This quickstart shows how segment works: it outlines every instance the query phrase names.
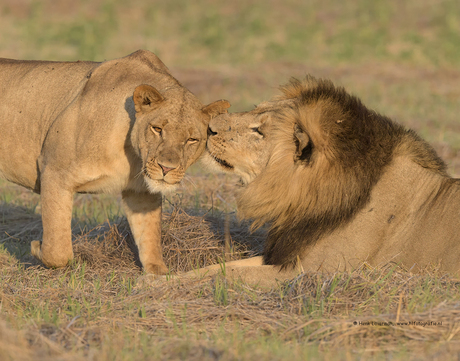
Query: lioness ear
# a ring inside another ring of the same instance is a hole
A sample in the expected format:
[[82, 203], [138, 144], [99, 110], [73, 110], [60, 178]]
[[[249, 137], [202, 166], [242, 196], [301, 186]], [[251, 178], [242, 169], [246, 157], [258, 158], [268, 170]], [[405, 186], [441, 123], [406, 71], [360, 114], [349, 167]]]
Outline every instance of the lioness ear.
[[136, 87], [133, 96], [133, 100], [135, 105], [135, 109], [137, 113], [145, 113], [150, 111], [154, 109], [160, 102], [164, 101], [164, 97], [153, 87], [149, 85], [143, 85]]
[[208, 115], [212, 118], [220, 114], [227, 113], [227, 110], [231, 105], [228, 101], [224, 100], [218, 100], [202, 108], [203, 112]]
[[309, 162], [312, 155], [313, 145], [310, 138], [307, 133], [302, 130], [299, 125], [296, 124], [294, 130], [294, 139], [296, 146], [296, 150], [294, 158], [295, 161]]

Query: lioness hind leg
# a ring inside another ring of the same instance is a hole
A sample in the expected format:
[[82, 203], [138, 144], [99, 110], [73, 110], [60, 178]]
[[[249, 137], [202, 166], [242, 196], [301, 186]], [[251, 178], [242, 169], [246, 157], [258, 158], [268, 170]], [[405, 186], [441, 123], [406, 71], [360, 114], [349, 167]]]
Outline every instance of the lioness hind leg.
[[163, 260], [161, 242], [161, 231], [162, 199], [161, 194], [139, 193], [131, 191], [124, 191], [122, 194], [123, 205], [134, 239], [139, 251], [139, 257], [143, 267], [147, 273], [160, 274], [167, 274], [169, 271]]
[[46, 267], [65, 267], [73, 258], [73, 254], [71, 236], [71, 219], [72, 213], [73, 193], [60, 187], [55, 181], [56, 177], [47, 177], [52, 179], [48, 180], [44, 176], [41, 181], [42, 216], [43, 230], [43, 242], [35, 241], [31, 242], [31, 251], [32, 255], [41, 261]]

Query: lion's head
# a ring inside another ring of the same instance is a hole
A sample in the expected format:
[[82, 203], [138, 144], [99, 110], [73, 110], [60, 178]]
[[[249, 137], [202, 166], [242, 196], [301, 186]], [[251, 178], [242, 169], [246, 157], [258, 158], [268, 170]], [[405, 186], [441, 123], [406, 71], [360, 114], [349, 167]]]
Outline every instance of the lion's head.
[[329, 81], [307, 77], [305, 83], [294, 79], [289, 84], [281, 88], [283, 95], [263, 103], [247, 113], [224, 114], [212, 120], [207, 145], [207, 162], [224, 171], [237, 173], [246, 185], [238, 196], [238, 209], [241, 217], [254, 219], [253, 227], [258, 227], [269, 221], [271, 225], [264, 253], [264, 263], [286, 266], [296, 261], [306, 246], [313, 244], [322, 236], [331, 232], [352, 219], [368, 202], [371, 190], [392, 159], [394, 150], [411, 137], [411, 148], [404, 150], [414, 162], [440, 173], [445, 174], [445, 165], [437, 156], [432, 148], [410, 131], [365, 107], [358, 98], [348, 94], [343, 88], [336, 87]]
[[224, 100], [217, 101], [203, 107], [194, 95], [178, 84], [166, 89], [161, 93], [151, 85], [140, 85], [135, 89], [133, 98], [136, 114], [136, 119], [131, 134], [131, 142], [136, 147], [143, 162], [142, 173], [150, 192], [162, 192], [174, 190], [184, 176], [186, 169], [198, 159], [205, 149], [206, 143], [208, 123], [212, 117], [226, 112], [230, 104]]
[[202, 161], [212, 169], [229, 173], [234, 173], [240, 177], [243, 184], [249, 184], [266, 168], [275, 143], [273, 137], [273, 132], [280, 120], [280, 111], [294, 103], [291, 99], [277, 99], [273, 101], [263, 102], [251, 111], [238, 113], [225, 113], [213, 119], [209, 125], [208, 134], [207, 150]]

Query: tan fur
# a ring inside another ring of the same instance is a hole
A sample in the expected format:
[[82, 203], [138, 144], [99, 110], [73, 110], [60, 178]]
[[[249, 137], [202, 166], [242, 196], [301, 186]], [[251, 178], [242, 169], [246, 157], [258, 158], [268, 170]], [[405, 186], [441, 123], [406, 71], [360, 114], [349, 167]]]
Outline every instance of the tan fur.
[[[222, 115], [211, 121], [206, 160], [212, 167], [239, 175], [246, 185], [239, 194], [238, 205], [240, 216], [253, 219], [255, 228], [268, 222], [270, 229], [263, 257], [227, 263], [226, 274], [253, 283], [273, 284], [276, 279], [286, 279], [305, 271], [322, 271], [329, 272], [351, 270], [366, 262], [371, 266], [382, 266], [392, 262], [410, 270], [418, 270], [432, 266], [454, 274], [460, 272], [460, 181], [446, 175], [445, 165], [430, 146], [411, 131], [368, 109], [355, 97], [336, 87], [329, 81], [308, 77], [304, 83], [294, 80], [282, 89], [283, 95], [248, 112]], [[200, 270], [199, 274], [212, 274], [218, 271], [217, 266]]]
[[150, 52], [140, 50], [126, 57], [101, 63], [87, 62], [55, 62], [0, 59], [0, 123], [2, 131], [0, 146], [0, 176], [42, 194], [43, 242], [32, 241], [32, 254], [49, 267], [65, 266], [73, 257], [71, 238], [71, 220], [73, 193], [122, 192], [123, 203], [139, 252], [144, 269], [148, 272], [159, 273], [168, 272], [161, 255], [161, 192], [173, 190], [183, 177], [185, 171], [204, 151], [208, 124], [211, 117], [225, 112], [229, 105], [227, 101], [218, 101], [204, 107], [199, 100], [177, 81], [157, 56]]

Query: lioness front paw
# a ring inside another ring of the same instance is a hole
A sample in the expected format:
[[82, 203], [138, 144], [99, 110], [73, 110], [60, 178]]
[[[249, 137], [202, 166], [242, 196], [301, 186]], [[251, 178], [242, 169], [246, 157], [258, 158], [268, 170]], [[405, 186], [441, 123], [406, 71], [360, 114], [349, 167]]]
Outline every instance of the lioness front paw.
[[[67, 266], [73, 258], [73, 252], [71, 248], [65, 252], [61, 249], [58, 249], [58, 251], [50, 252], [50, 247], [44, 250], [43, 247], [43, 243], [39, 241], [31, 241], [31, 254], [37, 259], [43, 263], [46, 267], [53, 268], [59, 268]], [[51, 251], [55, 250], [51, 248]]]
[[148, 263], [150, 264], [145, 264], [143, 268], [144, 268], [145, 272], [157, 275], [165, 275], [169, 273], [169, 269], [167, 268], [165, 264], [158, 264]]

